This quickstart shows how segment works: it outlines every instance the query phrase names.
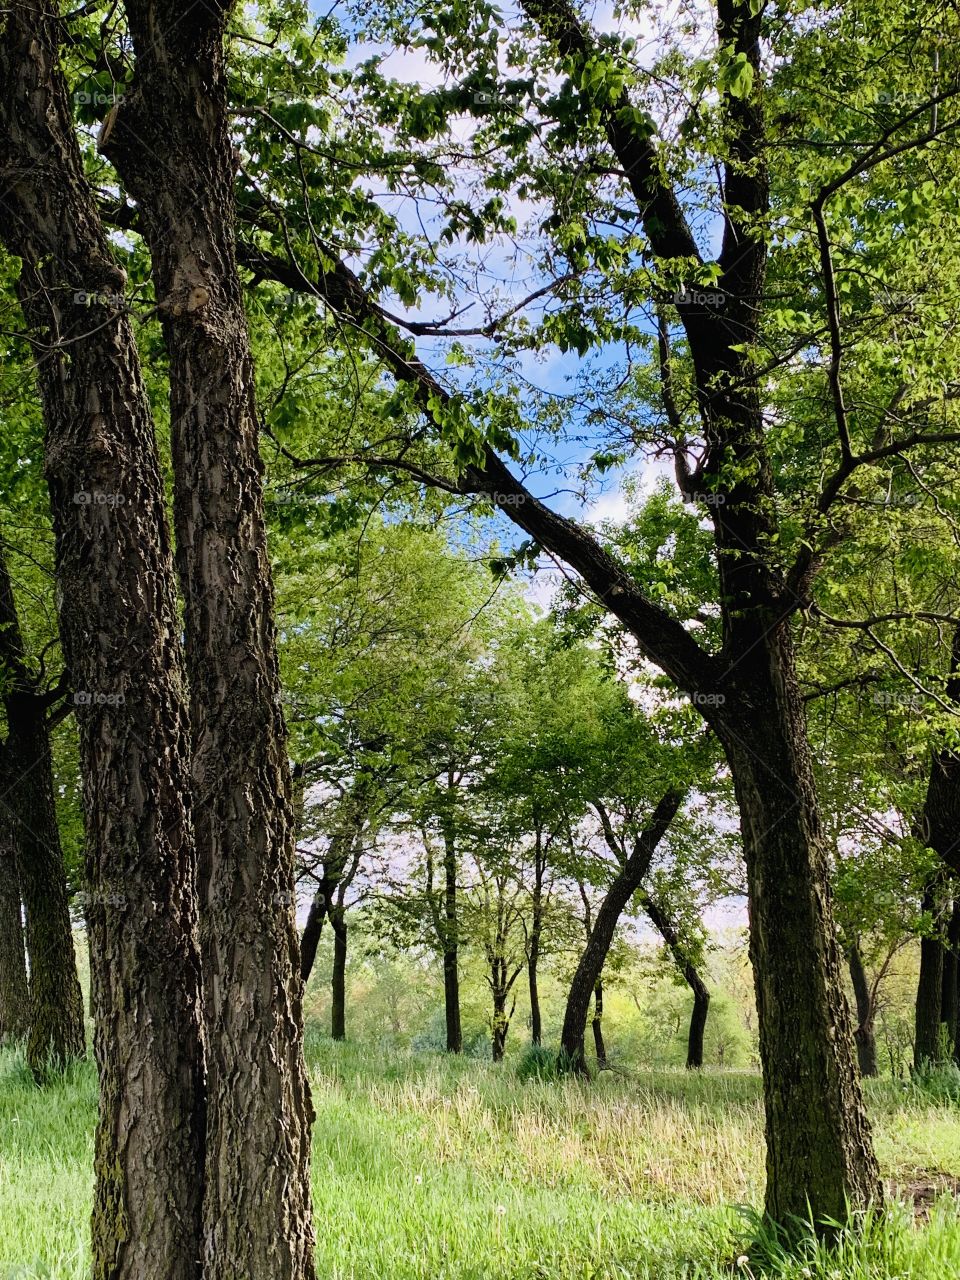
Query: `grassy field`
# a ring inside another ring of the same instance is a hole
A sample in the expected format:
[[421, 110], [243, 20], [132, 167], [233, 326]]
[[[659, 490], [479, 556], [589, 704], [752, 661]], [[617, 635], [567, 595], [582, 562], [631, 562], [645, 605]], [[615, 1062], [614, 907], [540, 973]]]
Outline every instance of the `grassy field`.
[[[761, 1268], [743, 1256], [751, 1235], [750, 1208], [761, 1203], [762, 1154], [759, 1080], [749, 1074], [605, 1073], [592, 1085], [519, 1079], [514, 1067], [330, 1043], [316, 1037], [308, 1045], [316, 1111], [313, 1175], [320, 1277], [333, 1280], [621, 1280], [750, 1276]], [[85, 1280], [95, 1082], [89, 1065], [41, 1093], [34, 1087], [15, 1054], [0, 1054], [0, 1280]], [[886, 1177], [899, 1185], [905, 1203], [838, 1248], [772, 1262], [766, 1273], [791, 1280], [953, 1280], [960, 1277], [960, 1215], [955, 1198], [939, 1188], [960, 1173], [960, 1104], [887, 1081], [869, 1088], [878, 1149]], [[916, 1213], [913, 1190], [921, 1187]]]

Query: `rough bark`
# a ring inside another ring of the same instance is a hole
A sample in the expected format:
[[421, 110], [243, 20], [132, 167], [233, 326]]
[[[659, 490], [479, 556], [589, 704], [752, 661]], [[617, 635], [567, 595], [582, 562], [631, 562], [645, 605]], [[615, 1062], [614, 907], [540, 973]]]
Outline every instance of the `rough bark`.
[[878, 1073], [877, 1049], [874, 1027], [874, 1003], [858, 945], [854, 941], [847, 949], [848, 965], [854, 992], [858, 1025], [855, 1030], [855, 1036], [860, 1072], [863, 1077], [875, 1077]]
[[682, 794], [669, 789], [660, 800], [629, 856], [611, 883], [593, 921], [589, 936], [570, 985], [561, 1034], [561, 1065], [580, 1074], [587, 1074], [584, 1041], [590, 1005], [613, 939], [621, 914], [646, 875], [655, 850], [680, 806]]
[[710, 1001], [710, 993], [699, 972], [687, 953], [677, 928], [665, 909], [647, 894], [643, 894], [642, 899], [645, 912], [666, 943], [678, 968], [691, 989], [694, 999], [688, 1033], [687, 1069], [699, 1069], [703, 1067], [704, 1051], [704, 1036]]
[[130, 325], [119, 300], [126, 278], [113, 262], [85, 179], [58, 55], [59, 15], [45, 3], [17, 3], [7, 6], [0, 43], [0, 235], [9, 251], [22, 259], [20, 301], [38, 354], [37, 368], [46, 428], [45, 464], [54, 529], [59, 621], [65, 659], [75, 692], [86, 822], [85, 875], [100, 1103], [95, 1145], [92, 1271], [95, 1280], [197, 1280], [199, 1269], [203, 1104], [193, 838], [189, 810], [188, 730], [163, 488], [153, 430]]
[[767, 1214], [779, 1224], [804, 1219], [812, 1212], [815, 1223], [845, 1220], [849, 1208], [881, 1200], [881, 1186], [853, 1050], [853, 1029], [841, 977], [842, 967], [830, 896], [826, 844], [820, 823], [804, 721], [787, 627], [782, 623], [763, 630], [755, 638], [755, 648], [740, 664], [731, 703], [740, 710], [729, 725], [717, 724], [731, 765], [741, 818], [750, 901], [750, 949], [754, 972], [764, 1081], [767, 1145]]
[[22, 915], [22, 907], [14, 841], [6, 811], [0, 810], [0, 1044], [25, 1040], [29, 1031], [29, 1000]]
[[203, 1257], [206, 1280], [232, 1280], [239, 1274], [283, 1280], [311, 1280], [315, 1274], [309, 1180], [311, 1105], [303, 1055], [302, 986], [296, 921], [291, 778], [286, 750], [264, 516], [253, 371], [234, 249], [234, 155], [230, 137], [223, 39], [231, 7], [162, 0], [128, 0], [125, 6], [136, 63], [134, 83], [105, 126], [100, 141], [139, 206], [170, 363], [171, 442], [178, 565], [185, 604], [187, 666], [190, 677], [207, 1050], [208, 1125]]

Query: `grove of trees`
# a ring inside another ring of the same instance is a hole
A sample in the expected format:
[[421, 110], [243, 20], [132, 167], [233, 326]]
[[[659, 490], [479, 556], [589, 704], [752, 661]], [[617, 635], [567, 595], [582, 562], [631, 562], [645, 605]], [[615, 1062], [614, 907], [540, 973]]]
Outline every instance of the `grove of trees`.
[[[534, 1055], [584, 1079], [609, 1063], [603, 992], [639, 935], [653, 938], [691, 1001], [686, 1067], [704, 1067], [716, 910], [735, 902], [748, 928], [765, 1114], [767, 1219], [790, 1233], [808, 1219], [819, 1230], [884, 1200], [861, 1081], [881, 1069], [875, 1027], [894, 957], [919, 952], [911, 1064], [918, 1074], [960, 1059], [960, 516], [958, 390], [958, 15], [950, 4], [865, 0], [836, 7], [757, 0], [588, 8], [568, 0], [349, 3], [322, 16], [295, 0], [249, 6], [152, 0], [66, 7], [12, 0], [0, 17], [0, 702], [0, 1036], [21, 1042], [39, 1089], [87, 1050], [77, 948], [86, 947], [99, 1095], [92, 1244], [95, 1280], [309, 1280], [315, 1273], [303, 995], [330, 943], [330, 1034], [347, 1038], [353, 939], [419, 956], [442, 978], [445, 1050], [464, 1052], [463, 955], [482, 966], [492, 1060], [528, 1032]], [[539, 992], [544, 966], [565, 982], [563, 1026], [546, 1034]]]

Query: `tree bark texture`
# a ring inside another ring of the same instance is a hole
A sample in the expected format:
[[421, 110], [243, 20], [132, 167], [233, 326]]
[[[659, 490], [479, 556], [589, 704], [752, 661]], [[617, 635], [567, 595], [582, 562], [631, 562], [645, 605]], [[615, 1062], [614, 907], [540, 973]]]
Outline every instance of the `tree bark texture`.
[[345, 914], [342, 908], [334, 908], [330, 915], [334, 937], [333, 962], [331, 984], [331, 1032], [333, 1040], [342, 1041], [346, 1039], [345, 1013], [346, 989], [346, 971], [348, 934]]
[[128, 0], [125, 6], [136, 61], [134, 81], [100, 140], [140, 209], [170, 364], [171, 437], [178, 566], [185, 604], [186, 654], [191, 687], [194, 781], [207, 1048], [207, 1131], [203, 1259], [206, 1280], [233, 1280], [238, 1274], [282, 1280], [313, 1280], [315, 1269], [309, 1174], [312, 1109], [303, 1057], [302, 986], [295, 916], [294, 841], [291, 784], [282, 712], [270, 567], [267, 555], [253, 370], [234, 250], [233, 152], [229, 129], [223, 41], [230, 5], [192, 5], [182, 0]]
[[16, 858], [16, 851], [7, 811], [0, 810], [0, 1044], [25, 1041], [29, 1031], [29, 1000], [22, 915], [22, 907]]
[[596, 1060], [598, 1068], [606, 1067], [607, 1058], [603, 1030], [603, 985], [602, 978], [597, 981], [594, 990], [594, 1005], [592, 1021], [592, 1028]]
[[9, 252], [23, 260], [19, 294], [29, 332], [37, 345], [37, 369], [46, 427], [45, 463], [54, 528], [59, 621], [65, 659], [75, 693], [86, 814], [86, 907], [100, 1097], [94, 1152], [93, 1280], [197, 1280], [199, 1273], [203, 1107], [193, 836], [189, 811], [189, 745], [172, 569], [159, 462], [133, 335], [121, 301], [126, 279], [112, 259], [84, 174], [58, 57], [59, 15], [43, 0], [27, 5], [18, 1], [7, 7], [0, 39], [0, 233]]

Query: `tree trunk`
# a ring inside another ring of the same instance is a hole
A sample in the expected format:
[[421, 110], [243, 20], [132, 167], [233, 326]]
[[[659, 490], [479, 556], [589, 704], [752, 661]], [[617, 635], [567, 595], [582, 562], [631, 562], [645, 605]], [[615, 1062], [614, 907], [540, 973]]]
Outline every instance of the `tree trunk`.
[[542, 1019], [538, 983], [538, 966], [543, 923], [543, 883], [545, 864], [541, 827], [538, 820], [535, 837], [534, 878], [532, 893], [531, 925], [528, 938], [527, 961], [528, 984], [531, 1018], [531, 1040], [534, 1047], [542, 1044]]
[[22, 918], [22, 908], [14, 842], [7, 811], [0, 808], [0, 1043], [4, 1044], [25, 1040], [29, 1031], [29, 1001]]
[[592, 1027], [596, 1058], [598, 1068], [606, 1067], [606, 1052], [602, 1026], [603, 1012], [603, 986], [602, 979], [598, 979], [594, 988], [594, 1011], [592, 1021]]
[[542, 1042], [542, 1018], [539, 995], [538, 982], [538, 968], [539, 946], [532, 938], [527, 963], [529, 996], [531, 1013], [531, 1040], [533, 1045], [540, 1046]]
[[36, 1078], [41, 1081], [48, 1066], [57, 1069], [85, 1052], [82, 997], [77, 970], [68, 900], [68, 890], [55, 803], [52, 757], [47, 717], [47, 702], [28, 664], [13, 587], [4, 555], [0, 549], [0, 670], [8, 735], [0, 750], [0, 779], [3, 807], [13, 843], [12, 856], [26, 915], [26, 942], [29, 959], [29, 1029], [26, 1058]]
[[311, 902], [306, 922], [300, 940], [301, 977], [305, 986], [313, 969], [324, 922], [327, 916], [330, 890], [325, 881], [322, 881]]
[[116, 109], [106, 149], [135, 200], [148, 245], [170, 367], [171, 440], [178, 563], [185, 603], [186, 651], [191, 687], [208, 1083], [204, 1263], [206, 1280], [233, 1280], [238, 1274], [281, 1280], [313, 1280], [315, 1269], [309, 1174], [312, 1109], [303, 1057], [302, 986], [296, 926], [292, 794], [278, 670], [270, 563], [267, 555], [253, 370], [234, 248], [234, 155], [230, 133], [223, 40], [231, 6], [206, 4], [186, 10], [175, 0], [127, 0], [125, 6], [136, 63], [135, 81]]
[[704, 1035], [709, 1009], [710, 993], [692, 965], [687, 980], [693, 992], [694, 1001], [691, 1013], [688, 1035], [688, 1047], [686, 1065], [689, 1070], [702, 1069], [704, 1061]]
[[6, 700], [9, 731], [6, 746], [8, 755], [17, 763], [14, 778], [5, 779], [6, 802], [10, 807], [26, 920], [26, 942], [29, 961], [30, 1019], [27, 1060], [36, 1077], [41, 1079], [48, 1065], [58, 1069], [85, 1052], [82, 996], [77, 970], [66, 878], [55, 805], [50, 745], [43, 704], [35, 694], [9, 695]]
[[444, 814], [444, 889], [443, 956], [444, 994], [447, 1052], [462, 1053], [462, 1036], [459, 985], [458, 954], [459, 928], [457, 899], [458, 877], [455, 837], [452, 818], [449, 814]]
[[705, 1028], [709, 1009], [710, 993], [698, 971], [685, 951], [677, 928], [664, 909], [648, 895], [643, 895], [644, 908], [651, 921], [658, 930], [669, 948], [676, 964], [692, 991], [694, 1000], [688, 1034], [687, 1069], [700, 1069], [703, 1065]]
[[43, 354], [37, 365], [46, 429], [45, 463], [53, 518], [60, 631], [75, 698], [84, 786], [86, 899], [100, 1102], [94, 1151], [93, 1280], [197, 1280], [199, 1273], [203, 1107], [193, 836], [187, 804], [191, 793], [179, 634], [161, 472], [132, 330], [119, 297], [127, 281], [113, 262], [84, 175], [67, 90], [58, 63], [59, 14], [44, 0], [12, 0], [0, 36], [0, 181], [5, 191], [0, 233], [9, 252], [23, 259], [19, 295], [28, 327]]
[[[952, 1054], [956, 1058], [960, 1043], [958, 1039], [958, 1015], [960, 1015], [960, 897], [955, 897], [947, 934], [947, 945], [944, 956], [941, 1004], [941, 1022], [945, 1025], [948, 1042]], [[956, 893], [956, 883], [953, 888]]]
[[874, 1012], [870, 989], [858, 945], [855, 941], [847, 949], [848, 964], [855, 996], [858, 1026], [854, 1032], [860, 1071], [863, 1077], [873, 1077], [878, 1074], [877, 1053], [874, 1025]]
[[347, 922], [341, 909], [331, 913], [331, 924], [334, 935], [333, 964], [331, 986], [331, 1028], [332, 1038], [337, 1041], [346, 1040], [345, 1023], [345, 989], [347, 950]]
[[788, 626], [782, 622], [761, 630], [737, 669], [737, 689], [726, 696], [718, 722], [731, 768], [740, 811], [749, 889], [751, 957], [754, 969], [763, 1071], [767, 1145], [766, 1214], [781, 1225], [804, 1219], [844, 1221], [850, 1209], [883, 1199], [853, 1048], [853, 1029], [841, 978], [841, 959], [830, 898], [826, 843], [822, 832]]
[[633, 852], [611, 883], [593, 921], [589, 936], [571, 983], [567, 999], [561, 1036], [561, 1068], [587, 1075], [584, 1041], [590, 1003], [604, 966], [620, 916], [647, 873], [656, 847], [680, 806], [682, 794], [669, 790], [662, 797], [639, 839]]
[[933, 915], [935, 933], [920, 938], [920, 964], [915, 1007], [914, 1070], [920, 1070], [924, 1065], [940, 1061], [942, 1053], [941, 1021], [945, 948], [939, 932], [943, 889], [942, 878], [937, 874], [925, 887], [922, 903], [923, 911]]

